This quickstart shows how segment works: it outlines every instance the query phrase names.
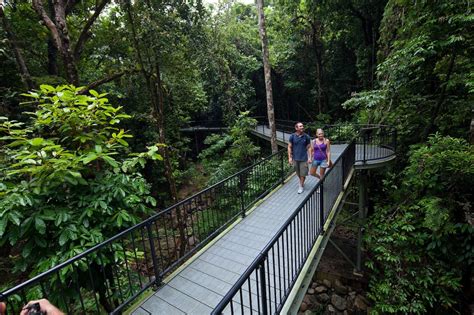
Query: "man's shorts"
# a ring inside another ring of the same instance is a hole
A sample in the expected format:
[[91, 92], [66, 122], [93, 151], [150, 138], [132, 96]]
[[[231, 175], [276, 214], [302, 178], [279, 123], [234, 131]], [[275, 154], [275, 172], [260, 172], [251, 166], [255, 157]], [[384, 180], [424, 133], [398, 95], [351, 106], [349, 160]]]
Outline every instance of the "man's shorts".
[[328, 168], [327, 160], [313, 160], [312, 165], [312, 167], [318, 168], [316, 167], [321, 166], [321, 168]]
[[308, 165], [307, 161], [293, 161], [294, 169], [298, 177], [304, 177], [308, 175]]

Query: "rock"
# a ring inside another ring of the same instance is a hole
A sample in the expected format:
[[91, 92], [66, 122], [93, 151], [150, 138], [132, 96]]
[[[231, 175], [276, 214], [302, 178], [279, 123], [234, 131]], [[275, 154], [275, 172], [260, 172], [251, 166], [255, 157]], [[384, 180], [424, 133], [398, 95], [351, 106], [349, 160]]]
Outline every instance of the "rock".
[[331, 303], [337, 310], [342, 311], [346, 309], [347, 305], [346, 300], [340, 296], [335, 294], [331, 296]]
[[343, 315], [349, 315], [349, 313], [346, 309], [343, 313]]
[[351, 291], [349, 294], [350, 297], [354, 298], [355, 297], [357, 293], [355, 291]]
[[337, 279], [334, 284], [334, 288], [336, 293], [343, 295], [347, 294], [348, 293], [348, 289]]
[[318, 295], [317, 296], [317, 300], [320, 302], [325, 303], [329, 301], [330, 299], [329, 295], [327, 293], [323, 293]]
[[346, 295], [346, 309], [350, 311], [353, 311], [354, 303], [355, 296], [353, 297], [352, 298], [349, 294], [347, 297]]
[[318, 283], [317, 282], [313, 282], [311, 286], [312, 289], [313, 287], [313, 289], [317, 287], [318, 287]]
[[312, 295], [314, 295], [315, 291], [313, 288], [309, 288], [311, 289], [308, 289], [307, 294]]
[[307, 296], [310, 298], [308, 299], [309, 303], [308, 306], [312, 309], [314, 310], [314, 307], [312, 306], [317, 306], [321, 304], [318, 300], [317, 295], [311, 295]]
[[330, 303], [327, 307], [327, 313], [330, 314], [336, 314], [336, 310]]
[[314, 315], [314, 312], [310, 310], [306, 310], [304, 313], [304, 315]]
[[364, 311], [366, 311], [368, 306], [368, 303], [364, 302], [367, 300], [365, 298], [360, 295], [355, 296], [354, 305], [357, 309]]
[[304, 302], [300, 305], [300, 310], [301, 312], [305, 312], [308, 308], [307, 304]]
[[317, 286], [315, 289], [316, 294], [319, 294], [327, 291], [327, 288], [324, 286]]
[[323, 280], [323, 285], [327, 287], [327, 288], [331, 288], [332, 286], [331, 281], [330, 281], [326, 279]]

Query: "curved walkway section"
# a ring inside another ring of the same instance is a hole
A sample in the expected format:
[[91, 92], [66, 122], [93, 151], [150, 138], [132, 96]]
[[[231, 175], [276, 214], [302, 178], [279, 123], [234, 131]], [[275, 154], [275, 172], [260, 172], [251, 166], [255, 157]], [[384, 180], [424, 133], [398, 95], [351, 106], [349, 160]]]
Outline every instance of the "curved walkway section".
[[[385, 144], [386, 137], [380, 137], [366, 135], [368, 136], [362, 136], [356, 139], [356, 153], [355, 160], [356, 158], [355, 169], [364, 169], [381, 167], [395, 159], [395, 151], [393, 147]], [[277, 142], [280, 146], [285, 147], [287, 146], [291, 133], [286, 125], [284, 132], [282, 129], [276, 131]], [[266, 140], [270, 140], [271, 130], [265, 125], [258, 125], [252, 133], [257, 136]], [[334, 149], [338, 147], [333, 144], [331, 147]], [[329, 137], [330, 141], [331, 137]]]

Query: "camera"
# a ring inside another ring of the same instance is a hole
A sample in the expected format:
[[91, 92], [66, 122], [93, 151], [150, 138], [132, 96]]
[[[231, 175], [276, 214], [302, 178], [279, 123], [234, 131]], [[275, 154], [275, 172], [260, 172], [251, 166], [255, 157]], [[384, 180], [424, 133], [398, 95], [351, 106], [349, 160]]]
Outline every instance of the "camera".
[[38, 303], [34, 303], [32, 304], [27, 306], [25, 309], [28, 310], [27, 314], [30, 315], [46, 315], [46, 312], [42, 311], [41, 312], [40, 304]]

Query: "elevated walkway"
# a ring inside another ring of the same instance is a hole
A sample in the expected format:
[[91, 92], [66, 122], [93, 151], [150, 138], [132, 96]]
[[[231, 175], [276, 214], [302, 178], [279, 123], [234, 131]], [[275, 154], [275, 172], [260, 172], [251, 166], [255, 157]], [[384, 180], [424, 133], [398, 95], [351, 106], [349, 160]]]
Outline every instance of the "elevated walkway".
[[[243, 219], [236, 223], [211, 244], [194, 256], [192, 260], [164, 281], [165, 285], [144, 301], [132, 314], [208, 314], [212, 311], [271, 240], [312, 191], [319, 181], [310, 175], [307, 179], [303, 194], [297, 194], [298, 180], [296, 176], [291, 176], [284, 185], [276, 189], [258, 205]], [[270, 285], [277, 294], [268, 298], [274, 301], [284, 294], [275, 283], [283, 283], [289, 280], [286, 274], [297, 270], [291, 266], [278, 265], [272, 260], [270, 269], [274, 270], [279, 269], [281, 274], [272, 274]], [[348, 145], [334, 145], [332, 150], [335, 161]], [[251, 306], [248, 298], [244, 303], [245, 312], [250, 312], [250, 307], [257, 311], [257, 303]], [[258, 291], [255, 277], [251, 283], [250, 289], [246, 288], [247, 293]], [[295, 257], [301, 254], [297, 247], [293, 247], [286, 255]], [[305, 241], [302, 235], [296, 237], [294, 241], [299, 242]], [[234, 310], [240, 314], [240, 305]], [[316, 191], [314, 197], [318, 198], [320, 192]], [[280, 257], [283, 262], [284, 254], [280, 252]], [[253, 292], [253, 298], [258, 297]]]
[[[321, 180], [308, 176], [303, 194], [297, 194], [297, 178], [292, 176], [285, 149], [264, 159], [218, 183], [164, 210], [82, 253], [19, 285], [0, 293], [0, 300], [9, 302], [9, 314], [16, 314], [28, 300], [46, 297], [68, 314], [119, 314], [123, 312], [134, 314], [163, 314], [294, 313], [300, 298], [300, 288], [304, 287], [305, 275], [312, 274], [324, 249], [345, 196], [345, 192], [357, 168], [366, 169], [380, 166], [394, 159], [394, 148], [386, 144], [386, 134], [371, 131], [348, 143], [334, 141], [331, 149], [334, 165]], [[279, 145], [286, 147], [291, 130], [282, 128], [277, 134]], [[269, 140], [269, 129], [259, 124], [253, 134]]]

